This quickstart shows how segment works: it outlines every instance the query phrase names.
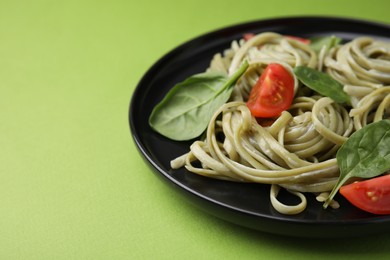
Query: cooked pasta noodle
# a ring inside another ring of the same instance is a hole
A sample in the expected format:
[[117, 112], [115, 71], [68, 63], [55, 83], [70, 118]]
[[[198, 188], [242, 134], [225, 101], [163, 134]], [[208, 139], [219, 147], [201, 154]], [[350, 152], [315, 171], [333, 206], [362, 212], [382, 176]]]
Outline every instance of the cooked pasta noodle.
[[[220, 71], [229, 75], [233, 74], [244, 60], [248, 60], [249, 68], [236, 84], [234, 91], [229, 101], [219, 108], [211, 119], [207, 128], [205, 139], [196, 141], [192, 144], [188, 153], [172, 161], [171, 168], [185, 167], [188, 171], [204, 176], [223, 180], [271, 184], [270, 199], [274, 208], [282, 214], [298, 214], [306, 208], [305, 192], [316, 193], [318, 201], [323, 201], [332, 189], [338, 179], [339, 171], [335, 155], [339, 148], [353, 132], [372, 122], [388, 118], [390, 113], [390, 44], [363, 37], [328, 50], [324, 48], [317, 54], [309, 45], [276, 33], [267, 32], [255, 36], [246, 41], [242, 40], [233, 42], [230, 48], [222, 54], [216, 54], [210, 63], [209, 71]], [[324, 71], [343, 84], [346, 92], [353, 98], [351, 107], [340, 105], [328, 97], [324, 97], [309, 90], [294, 77], [294, 91], [295, 97], [290, 108], [282, 113], [271, 125], [263, 126], [253, 117], [246, 103], [251, 90], [258, 80], [265, 67], [271, 63], [280, 63], [292, 74], [293, 67], [303, 65]], [[301, 200], [297, 205], [285, 205], [277, 199], [280, 188], [286, 189]], [[333, 202], [334, 207], [338, 206], [337, 202]]]

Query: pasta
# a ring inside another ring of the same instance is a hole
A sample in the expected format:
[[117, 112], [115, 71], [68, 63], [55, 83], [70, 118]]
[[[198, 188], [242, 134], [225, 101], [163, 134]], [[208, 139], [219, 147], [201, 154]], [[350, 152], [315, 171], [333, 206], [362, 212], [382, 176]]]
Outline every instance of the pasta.
[[[318, 52], [314, 51], [311, 46], [295, 39], [271, 32], [266, 32], [254, 36], [247, 40], [234, 41], [228, 50], [214, 56], [207, 71], [217, 71], [232, 75], [245, 59], [249, 64], [249, 68], [236, 83], [229, 101], [219, 108], [213, 116], [208, 125], [205, 139], [196, 141], [191, 146], [189, 152], [171, 162], [171, 168], [185, 167], [188, 171], [204, 176], [229, 181], [262, 183], [271, 185], [270, 198], [273, 207], [282, 214], [298, 214], [306, 208], [307, 203], [304, 193], [315, 193], [318, 201], [323, 201], [336, 183], [339, 175], [339, 170], [335, 156], [337, 151], [353, 132], [370, 123], [389, 118], [390, 110], [390, 44], [365, 37], [357, 38], [347, 43], [329, 48], [325, 46]], [[252, 115], [246, 104], [251, 90], [266, 67], [272, 63], [280, 63], [293, 75], [293, 68], [302, 65], [325, 72], [344, 85], [344, 91], [351, 96], [351, 106], [340, 105], [330, 98], [319, 94], [307, 88], [294, 77], [294, 99], [290, 108], [268, 125], [262, 125]], [[297, 205], [286, 205], [277, 200], [280, 188], [285, 189], [301, 200]], [[331, 206], [339, 207], [335, 200]]]

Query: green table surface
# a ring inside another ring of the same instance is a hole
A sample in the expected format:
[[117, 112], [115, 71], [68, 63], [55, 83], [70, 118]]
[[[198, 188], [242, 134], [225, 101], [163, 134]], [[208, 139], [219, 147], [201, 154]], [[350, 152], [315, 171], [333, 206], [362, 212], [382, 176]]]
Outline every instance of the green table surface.
[[390, 1], [369, 0], [285, 1], [280, 0], [264, 1], [189, 0], [185, 1], [66, 0], [62, 1], [38, 0], [34, 1], [0, 0], [0, 259], [319, 259], [383, 259], [390, 256], [390, 236], [386, 234], [358, 238], [321, 240], [284, 237], [251, 230], [220, 220], [196, 208], [163, 183], [143, 161], [132, 139], [128, 123], [128, 111], [131, 96], [139, 80], [152, 64], [167, 52], [183, 42], [210, 31], [231, 25], [254, 20], [286, 16], [319, 15], [349, 17], [389, 23]]

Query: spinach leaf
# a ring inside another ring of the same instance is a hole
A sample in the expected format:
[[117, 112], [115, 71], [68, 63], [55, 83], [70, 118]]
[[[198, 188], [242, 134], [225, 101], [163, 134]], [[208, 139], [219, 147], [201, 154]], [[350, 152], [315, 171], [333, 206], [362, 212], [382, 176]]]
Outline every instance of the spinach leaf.
[[310, 39], [310, 45], [312, 49], [318, 53], [320, 52], [323, 46], [326, 46], [327, 51], [328, 50], [333, 47], [336, 46], [341, 43], [342, 39], [338, 37], [334, 36], [321, 36], [319, 37], [314, 37]]
[[350, 136], [348, 140], [344, 143], [337, 153], [336, 156], [340, 171], [340, 175], [338, 181], [324, 204], [324, 208], [327, 207], [342, 185], [348, 180], [353, 177], [366, 178], [372, 178], [380, 175], [390, 169], [390, 120], [382, 120], [377, 122], [367, 125]]
[[301, 82], [311, 89], [315, 91], [324, 96], [326, 96], [332, 99], [338, 103], [350, 103], [350, 98], [348, 94], [343, 90], [343, 85], [334, 79], [329, 75], [325, 73], [319, 71], [305, 66], [298, 66], [294, 69], [294, 73]]
[[228, 100], [233, 90], [233, 86], [240, 76], [245, 72], [249, 64], [245, 61], [237, 71], [228, 79], [225, 74], [208, 72], [194, 75], [188, 78], [182, 82], [174, 86], [167, 94], [160, 103], [155, 106], [149, 118], [149, 125], [156, 131], [164, 136], [177, 141], [189, 140], [199, 136], [206, 129], [209, 122], [216, 110]]

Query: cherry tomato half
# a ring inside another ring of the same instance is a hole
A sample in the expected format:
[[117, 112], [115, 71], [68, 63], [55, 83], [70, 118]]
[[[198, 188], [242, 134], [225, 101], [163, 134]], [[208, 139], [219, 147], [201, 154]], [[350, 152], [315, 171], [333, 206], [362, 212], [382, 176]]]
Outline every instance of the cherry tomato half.
[[[295, 36], [288, 35], [284, 35], [285, 37], [299, 41], [305, 44], [310, 44], [312, 40], [304, 38]], [[247, 41], [255, 36], [255, 34], [253, 33], [245, 33], [243, 36], [244, 40]]]
[[247, 41], [255, 36], [255, 34], [253, 33], [245, 33], [243, 36], [244, 40]]
[[271, 63], [266, 68], [261, 75], [259, 79], [252, 89], [247, 102], [247, 105], [253, 116], [263, 118], [270, 118], [278, 116], [285, 110], [289, 108], [292, 102], [294, 95], [294, 78], [290, 73], [283, 65], [276, 63]]
[[390, 214], [390, 174], [367, 180], [353, 183], [341, 187], [340, 192], [347, 200], [357, 207], [365, 211], [375, 214]]
[[311, 40], [309, 39], [304, 38], [295, 36], [287, 35], [285, 35], [285, 37], [295, 40], [299, 41], [305, 44], [310, 44], [311, 42]]

